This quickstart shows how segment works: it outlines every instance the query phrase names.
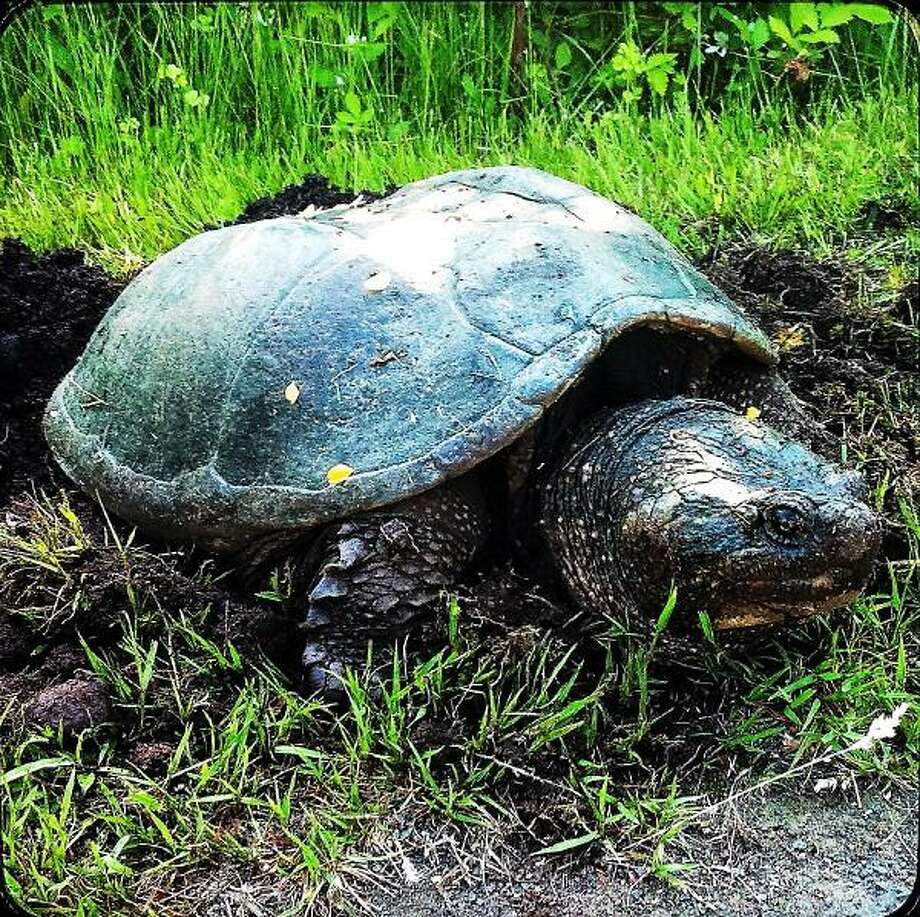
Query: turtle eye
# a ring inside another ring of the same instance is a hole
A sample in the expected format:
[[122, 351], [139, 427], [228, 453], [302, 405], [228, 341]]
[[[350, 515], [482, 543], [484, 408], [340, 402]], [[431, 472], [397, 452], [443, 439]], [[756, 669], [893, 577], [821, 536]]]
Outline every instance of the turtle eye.
[[764, 528], [769, 536], [780, 543], [791, 543], [803, 540], [809, 534], [811, 527], [811, 515], [799, 507], [790, 503], [776, 503], [766, 508], [763, 512]]

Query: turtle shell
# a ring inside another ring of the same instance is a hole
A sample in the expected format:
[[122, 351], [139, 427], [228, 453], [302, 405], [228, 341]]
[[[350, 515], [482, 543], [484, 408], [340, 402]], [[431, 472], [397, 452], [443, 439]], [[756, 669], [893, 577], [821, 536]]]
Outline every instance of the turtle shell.
[[743, 351], [768, 364], [776, 358], [769, 341], [749, 319], [641, 218], [583, 187], [531, 168], [502, 167], [457, 171], [411, 184], [382, 201], [222, 228], [195, 236], [153, 262], [125, 288], [48, 404], [45, 421], [48, 443], [67, 474], [118, 514], [163, 535], [202, 539], [218, 549], [238, 547], [261, 533], [303, 528], [411, 496], [461, 473], [513, 442], [562, 394], [615, 336], [637, 325], [677, 326], [731, 340]]

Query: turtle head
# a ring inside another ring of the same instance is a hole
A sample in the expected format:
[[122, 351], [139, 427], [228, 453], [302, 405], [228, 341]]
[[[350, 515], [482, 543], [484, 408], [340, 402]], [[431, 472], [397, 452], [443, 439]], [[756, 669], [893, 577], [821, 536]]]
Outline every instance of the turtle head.
[[601, 417], [579, 440], [555, 476], [554, 516], [543, 521], [555, 534], [549, 539], [564, 578], [583, 604], [604, 607], [623, 602], [655, 617], [673, 587], [677, 590], [678, 617], [695, 620], [697, 612], [706, 610], [715, 628], [733, 628], [795, 621], [846, 603], [857, 595], [870, 575], [880, 540], [880, 520], [867, 504], [862, 477], [831, 465], [800, 443], [778, 433], [759, 420], [749, 420], [719, 402], [681, 397], [639, 403]]
[[851, 601], [864, 586], [872, 570], [880, 539], [880, 519], [866, 502], [866, 485], [858, 473], [841, 470], [758, 420], [750, 420], [718, 403], [692, 399], [678, 399], [649, 407], [642, 429], [629, 445], [630, 480], [621, 493], [626, 499], [616, 535], [624, 570], [624, 586], [645, 604], [658, 607], [673, 583], [683, 608], [707, 611], [715, 627], [727, 629], [797, 620]]

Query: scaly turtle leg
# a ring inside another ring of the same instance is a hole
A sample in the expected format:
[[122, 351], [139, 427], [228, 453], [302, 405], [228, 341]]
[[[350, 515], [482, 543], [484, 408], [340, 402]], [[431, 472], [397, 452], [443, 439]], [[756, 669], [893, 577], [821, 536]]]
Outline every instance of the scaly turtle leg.
[[303, 654], [307, 685], [328, 695], [340, 692], [340, 680], [347, 666], [360, 667], [366, 659], [368, 642], [372, 640], [378, 653], [409, 632], [420, 616], [430, 611], [440, 594], [455, 582], [483, 543], [488, 533], [488, 514], [477, 481], [465, 478], [447, 483], [407, 501], [332, 524], [322, 532], [308, 554], [296, 567], [292, 595], [306, 603], [304, 629], [308, 638]]

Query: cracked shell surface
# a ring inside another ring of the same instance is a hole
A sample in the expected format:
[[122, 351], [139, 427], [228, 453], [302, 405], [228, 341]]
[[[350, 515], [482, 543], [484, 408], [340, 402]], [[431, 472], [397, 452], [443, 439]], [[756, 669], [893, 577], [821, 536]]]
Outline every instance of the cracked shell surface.
[[[125, 288], [48, 404], [44, 429], [53, 453], [70, 476], [124, 517], [166, 536], [201, 539], [218, 549], [233, 549], [261, 533], [304, 528], [411, 496], [466, 470], [515, 440], [569, 387], [615, 335], [637, 325], [674, 325], [733, 340], [740, 349], [769, 364], [775, 357], [770, 342], [749, 319], [644, 221], [620, 206], [578, 185], [530, 168], [500, 167], [453, 172], [408, 185], [379, 202], [222, 228], [193, 237], [153, 262]], [[347, 480], [330, 487], [328, 473], [341, 464], [353, 469]]]

